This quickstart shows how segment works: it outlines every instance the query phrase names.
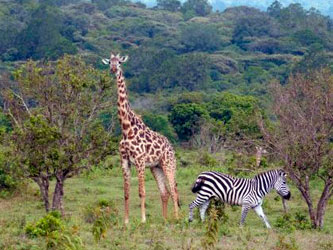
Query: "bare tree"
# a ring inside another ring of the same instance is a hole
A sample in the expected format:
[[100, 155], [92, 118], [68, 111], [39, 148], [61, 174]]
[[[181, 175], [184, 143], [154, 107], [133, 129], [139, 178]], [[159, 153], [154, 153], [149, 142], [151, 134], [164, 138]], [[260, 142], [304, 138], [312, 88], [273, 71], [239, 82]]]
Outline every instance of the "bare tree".
[[[329, 69], [323, 69], [308, 75], [299, 75], [291, 76], [288, 84], [284, 87], [277, 83], [273, 84], [271, 88], [271, 92], [273, 97], [273, 105], [272, 109], [277, 119], [275, 126], [271, 126], [260, 120], [260, 126], [266, 142], [271, 151], [275, 153], [277, 157], [283, 161], [286, 169], [302, 195], [307, 204], [311, 221], [314, 228], [322, 228], [324, 215], [327, 203], [333, 193], [333, 75]], [[315, 208], [315, 199], [310, 189], [310, 182], [319, 179], [323, 180], [323, 188], [319, 199]]]

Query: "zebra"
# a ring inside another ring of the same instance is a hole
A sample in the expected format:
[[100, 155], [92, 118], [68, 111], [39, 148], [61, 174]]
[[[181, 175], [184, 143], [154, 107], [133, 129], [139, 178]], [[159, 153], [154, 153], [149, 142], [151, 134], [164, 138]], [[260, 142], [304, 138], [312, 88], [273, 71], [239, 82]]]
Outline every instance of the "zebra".
[[234, 177], [227, 174], [212, 171], [202, 172], [198, 177], [192, 189], [192, 193], [197, 193], [197, 197], [193, 202], [189, 204], [189, 222], [193, 221], [193, 209], [196, 207], [200, 207], [200, 216], [203, 222], [204, 220], [206, 211], [212, 198], [216, 198], [230, 205], [238, 205], [242, 206], [242, 211], [240, 225], [243, 225], [248, 212], [252, 208], [256, 213], [264, 222], [267, 228], [271, 228], [271, 227], [263, 211], [262, 206], [264, 196], [273, 189], [275, 189], [279, 195], [288, 200], [290, 199], [291, 195], [288, 185], [286, 183], [286, 173], [280, 169], [275, 169], [257, 175], [251, 179]]

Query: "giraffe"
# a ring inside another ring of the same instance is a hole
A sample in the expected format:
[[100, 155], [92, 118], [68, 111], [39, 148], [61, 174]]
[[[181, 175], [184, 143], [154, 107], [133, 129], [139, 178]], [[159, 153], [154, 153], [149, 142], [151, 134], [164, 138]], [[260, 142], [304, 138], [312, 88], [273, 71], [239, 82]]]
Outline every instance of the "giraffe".
[[[175, 217], [178, 219], [178, 208], [179, 200], [176, 181], [175, 182], [176, 160], [174, 150], [167, 138], [152, 130], [144, 124], [141, 118], [131, 108], [128, 99], [126, 85], [121, 66], [121, 64], [127, 61], [128, 56], [115, 55], [111, 53], [110, 59], [103, 59], [103, 64], [109, 64], [111, 73], [116, 74], [118, 98], [118, 116], [122, 130], [122, 139], [119, 144], [119, 149], [124, 182], [124, 206], [125, 210], [124, 221], [127, 225], [129, 221], [130, 176], [130, 170], [131, 164], [135, 165], [138, 174], [139, 190], [139, 196], [141, 200], [141, 216], [143, 224], [146, 220], [145, 211], [145, 168], [149, 167], [157, 183], [161, 198], [162, 206], [162, 216], [167, 219], [167, 206], [170, 193], [173, 201]], [[170, 190], [168, 189], [168, 183]]]
[[264, 148], [260, 146], [256, 146], [255, 149], [256, 147], [256, 167], [258, 168], [260, 166], [262, 158], [262, 155], [267, 153], [267, 152]]

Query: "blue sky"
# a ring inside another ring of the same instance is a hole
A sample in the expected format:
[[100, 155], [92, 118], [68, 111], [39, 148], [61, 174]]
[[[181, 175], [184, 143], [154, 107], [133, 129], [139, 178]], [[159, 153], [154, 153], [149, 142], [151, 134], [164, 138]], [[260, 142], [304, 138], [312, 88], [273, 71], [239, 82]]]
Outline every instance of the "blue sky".
[[[322, 14], [327, 15], [331, 15], [329, 16], [333, 17], [333, 0], [279, 0], [281, 4], [285, 7], [292, 3], [300, 3], [305, 9], [309, 9], [313, 7], [319, 10]], [[222, 9], [233, 6], [237, 6], [244, 5], [258, 8], [264, 10], [268, 9], [266, 8], [275, 0], [219, 0], [208, 0], [213, 6], [215, 8]], [[155, 5], [156, 0], [142, 0], [140, 1], [145, 3], [149, 6]], [[186, 0], [179, 0], [183, 2]]]

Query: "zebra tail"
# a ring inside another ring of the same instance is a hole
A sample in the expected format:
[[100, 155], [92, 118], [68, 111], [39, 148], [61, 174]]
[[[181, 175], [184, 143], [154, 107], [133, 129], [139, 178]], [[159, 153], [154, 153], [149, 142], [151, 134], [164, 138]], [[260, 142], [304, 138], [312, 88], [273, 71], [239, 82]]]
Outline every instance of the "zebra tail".
[[195, 193], [197, 193], [200, 189], [201, 191], [201, 188], [204, 183], [204, 179], [198, 178], [195, 183], [193, 187], [192, 188], [192, 192]]

